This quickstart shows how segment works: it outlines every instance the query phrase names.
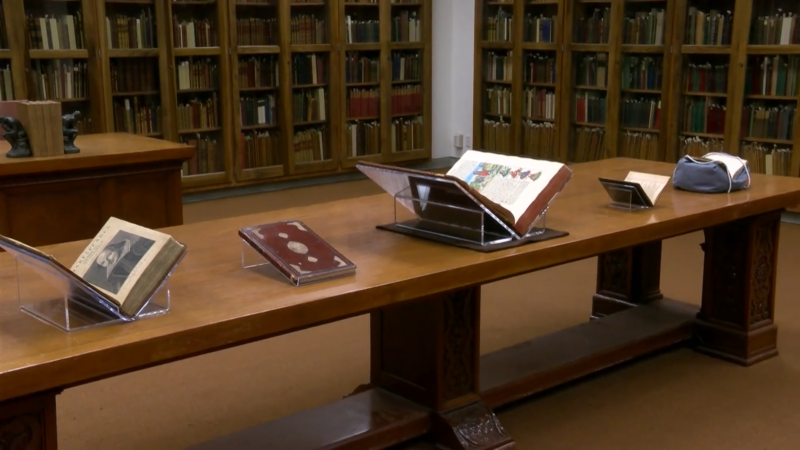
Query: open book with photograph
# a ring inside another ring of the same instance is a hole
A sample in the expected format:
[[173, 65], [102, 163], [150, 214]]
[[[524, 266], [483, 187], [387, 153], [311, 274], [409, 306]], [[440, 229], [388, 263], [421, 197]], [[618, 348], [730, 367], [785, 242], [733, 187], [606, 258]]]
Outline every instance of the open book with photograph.
[[176, 241], [169, 235], [112, 217], [107, 222], [69, 269], [52, 256], [16, 240], [0, 235], [0, 247], [16, 256], [21, 255], [35, 259], [39, 268], [50, 271], [54, 270], [66, 278], [86, 288], [93, 294], [117, 306], [121, 314], [126, 317], [135, 317], [161, 285], [186, 252], [186, 246]]
[[[366, 162], [359, 162], [357, 167], [386, 191], [394, 196], [411, 188], [409, 179], [416, 175], [439, 178], [453, 181], [520, 235], [525, 235], [559, 192], [563, 189], [572, 177], [572, 171], [563, 163], [468, 150], [445, 175], [436, 173]], [[425, 192], [415, 192], [414, 195], [423, 195]]]

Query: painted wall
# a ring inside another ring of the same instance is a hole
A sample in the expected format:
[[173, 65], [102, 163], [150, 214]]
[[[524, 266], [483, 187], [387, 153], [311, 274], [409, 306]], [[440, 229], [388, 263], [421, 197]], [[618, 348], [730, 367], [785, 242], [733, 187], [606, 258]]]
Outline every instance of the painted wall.
[[474, 43], [474, 24], [475, 0], [433, 0], [432, 85], [432, 116], [432, 157], [437, 158], [460, 155], [454, 145], [453, 136], [458, 133], [472, 136], [472, 114]]

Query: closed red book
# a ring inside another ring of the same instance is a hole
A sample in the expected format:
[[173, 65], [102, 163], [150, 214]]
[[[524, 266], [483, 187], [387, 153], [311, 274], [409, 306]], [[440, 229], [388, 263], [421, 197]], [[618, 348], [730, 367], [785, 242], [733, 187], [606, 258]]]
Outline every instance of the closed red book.
[[296, 286], [322, 281], [354, 274], [357, 267], [301, 221], [295, 220], [288, 221], [266, 224], [248, 227], [239, 230], [239, 236], [251, 247], [261, 255]]

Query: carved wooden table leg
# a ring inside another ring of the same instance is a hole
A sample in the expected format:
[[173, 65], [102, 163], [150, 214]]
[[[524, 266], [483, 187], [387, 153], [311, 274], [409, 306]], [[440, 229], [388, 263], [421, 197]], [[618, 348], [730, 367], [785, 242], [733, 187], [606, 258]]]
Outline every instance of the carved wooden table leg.
[[777, 328], [773, 321], [777, 256], [781, 212], [779, 211], [741, 220], [706, 230], [702, 305], [695, 332], [699, 351], [744, 365], [750, 365], [777, 355]]
[[660, 273], [662, 242], [658, 241], [638, 246], [627, 248], [603, 254], [598, 256], [597, 277], [597, 292], [593, 297], [592, 313], [591, 318], [596, 319], [643, 304], [664, 298], [660, 290]]
[[46, 393], [0, 403], [0, 450], [57, 450], [56, 411], [55, 393]]
[[371, 314], [371, 385], [396, 393], [433, 411], [431, 434], [438, 443], [454, 450], [465, 449], [483, 450], [515, 448], [513, 441], [505, 432], [495, 415], [479, 398], [480, 286], [469, 288], [424, 298], [419, 301], [383, 309]]

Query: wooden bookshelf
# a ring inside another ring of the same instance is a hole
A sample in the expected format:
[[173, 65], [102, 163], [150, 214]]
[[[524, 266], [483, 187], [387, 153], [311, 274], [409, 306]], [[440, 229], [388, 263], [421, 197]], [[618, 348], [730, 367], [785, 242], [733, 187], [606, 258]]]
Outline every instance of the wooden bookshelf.
[[286, 98], [281, 86], [285, 83], [281, 73], [281, 67], [288, 63], [286, 56], [287, 43], [280, 40], [285, 33], [282, 28], [287, 22], [279, 19], [287, 5], [282, 6], [275, 2], [247, 2], [241, 1], [229, 1], [229, 20], [231, 55], [231, 96], [233, 100], [233, 143], [235, 180], [241, 182], [279, 177], [287, 173], [288, 133], [280, 113]]
[[340, 39], [343, 43], [340, 70], [342, 81], [340, 116], [342, 159], [342, 167], [351, 167], [361, 160], [391, 163], [424, 159], [430, 157], [431, 137], [431, 43], [432, 9], [430, 1], [347, 0], [340, 4]]
[[167, 23], [164, 9], [153, 0], [120, 1], [106, 0], [97, 2], [98, 40], [101, 58], [104, 108], [107, 113], [106, 132], [124, 132], [159, 138], [172, 135], [172, 121], [169, 113], [170, 95], [169, 77], [160, 74], [172, 74], [167, 56], [169, 46], [167, 30], [158, 24]]
[[184, 165], [183, 184], [185, 188], [223, 187], [233, 181], [232, 121], [231, 72], [230, 59], [227, 55], [229, 46], [228, 2], [217, 0], [175, 0], [165, 3], [167, 23], [160, 25], [166, 28], [170, 86], [168, 126], [169, 134], [165, 135], [167, 139], [196, 146], [196, 156]]
[[[65, 112], [82, 111], [82, 133], [123, 131], [197, 145], [197, 156], [184, 167], [182, 182], [186, 192], [324, 175], [351, 170], [360, 159], [394, 164], [431, 158], [432, 0], [0, 0], [0, 99], [59, 99]], [[41, 72], [53, 78], [65, 69], [72, 75], [75, 67], [81, 75], [80, 89], [40, 89]], [[376, 73], [348, 81], [348, 60], [372, 59]], [[319, 67], [319, 76], [311, 77], [306, 66]], [[348, 108], [352, 97], [360, 100], [357, 110]], [[54, 44], [50, 27], [57, 31], [58, 45]], [[43, 28], [47, 42], [36, 38]]]
[[[785, 13], [798, 13], [796, 2], [784, 1], [727, 0], [720, 2], [707, 0], [645, 1], [628, 0], [476, 1], [475, 88], [474, 129], [476, 148], [571, 162], [622, 155], [674, 162], [687, 152], [695, 154], [718, 150], [748, 158], [754, 171], [800, 176], [800, 154], [797, 146], [800, 135], [800, 124], [793, 118], [800, 98], [800, 33], [795, 19], [781, 17]], [[554, 90], [556, 96], [555, 151], [548, 142], [531, 145], [525, 143], [526, 52], [552, 52], [557, 76], [533, 85]], [[531, 10], [546, 18], [557, 13], [555, 43], [527, 43], [526, 19]], [[515, 19], [506, 39], [498, 41], [489, 39], [502, 10]], [[506, 79], [491, 78], [487, 71], [487, 60], [510, 54]], [[506, 92], [511, 104], [504, 110], [487, 106], [488, 88]], [[485, 120], [504, 121], [502, 134], [484, 128]], [[584, 115], [579, 99], [592, 106]], [[602, 33], [601, 22], [617, 32]], [[652, 111], [660, 111], [657, 124]]]
[[[98, 27], [95, 2], [91, 0], [54, 1], [32, 0], [4, 0], [3, 4], [7, 23], [13, 23], [6, 29], [17, 36], [9, 37], [12, 48], [12, 64], [17, 66], [12, 70], [17, 98], [36, 100], [52, 100], [61, 102], [63, 114], [79, 111], [81, 115], [77, 127], [83, 135], [106, 130], [106, 114], [102, 88], [103, 83], [102, 64], [98, 48]], [[24, 87], [19, 85], [20, 80], [24, 83]]]

